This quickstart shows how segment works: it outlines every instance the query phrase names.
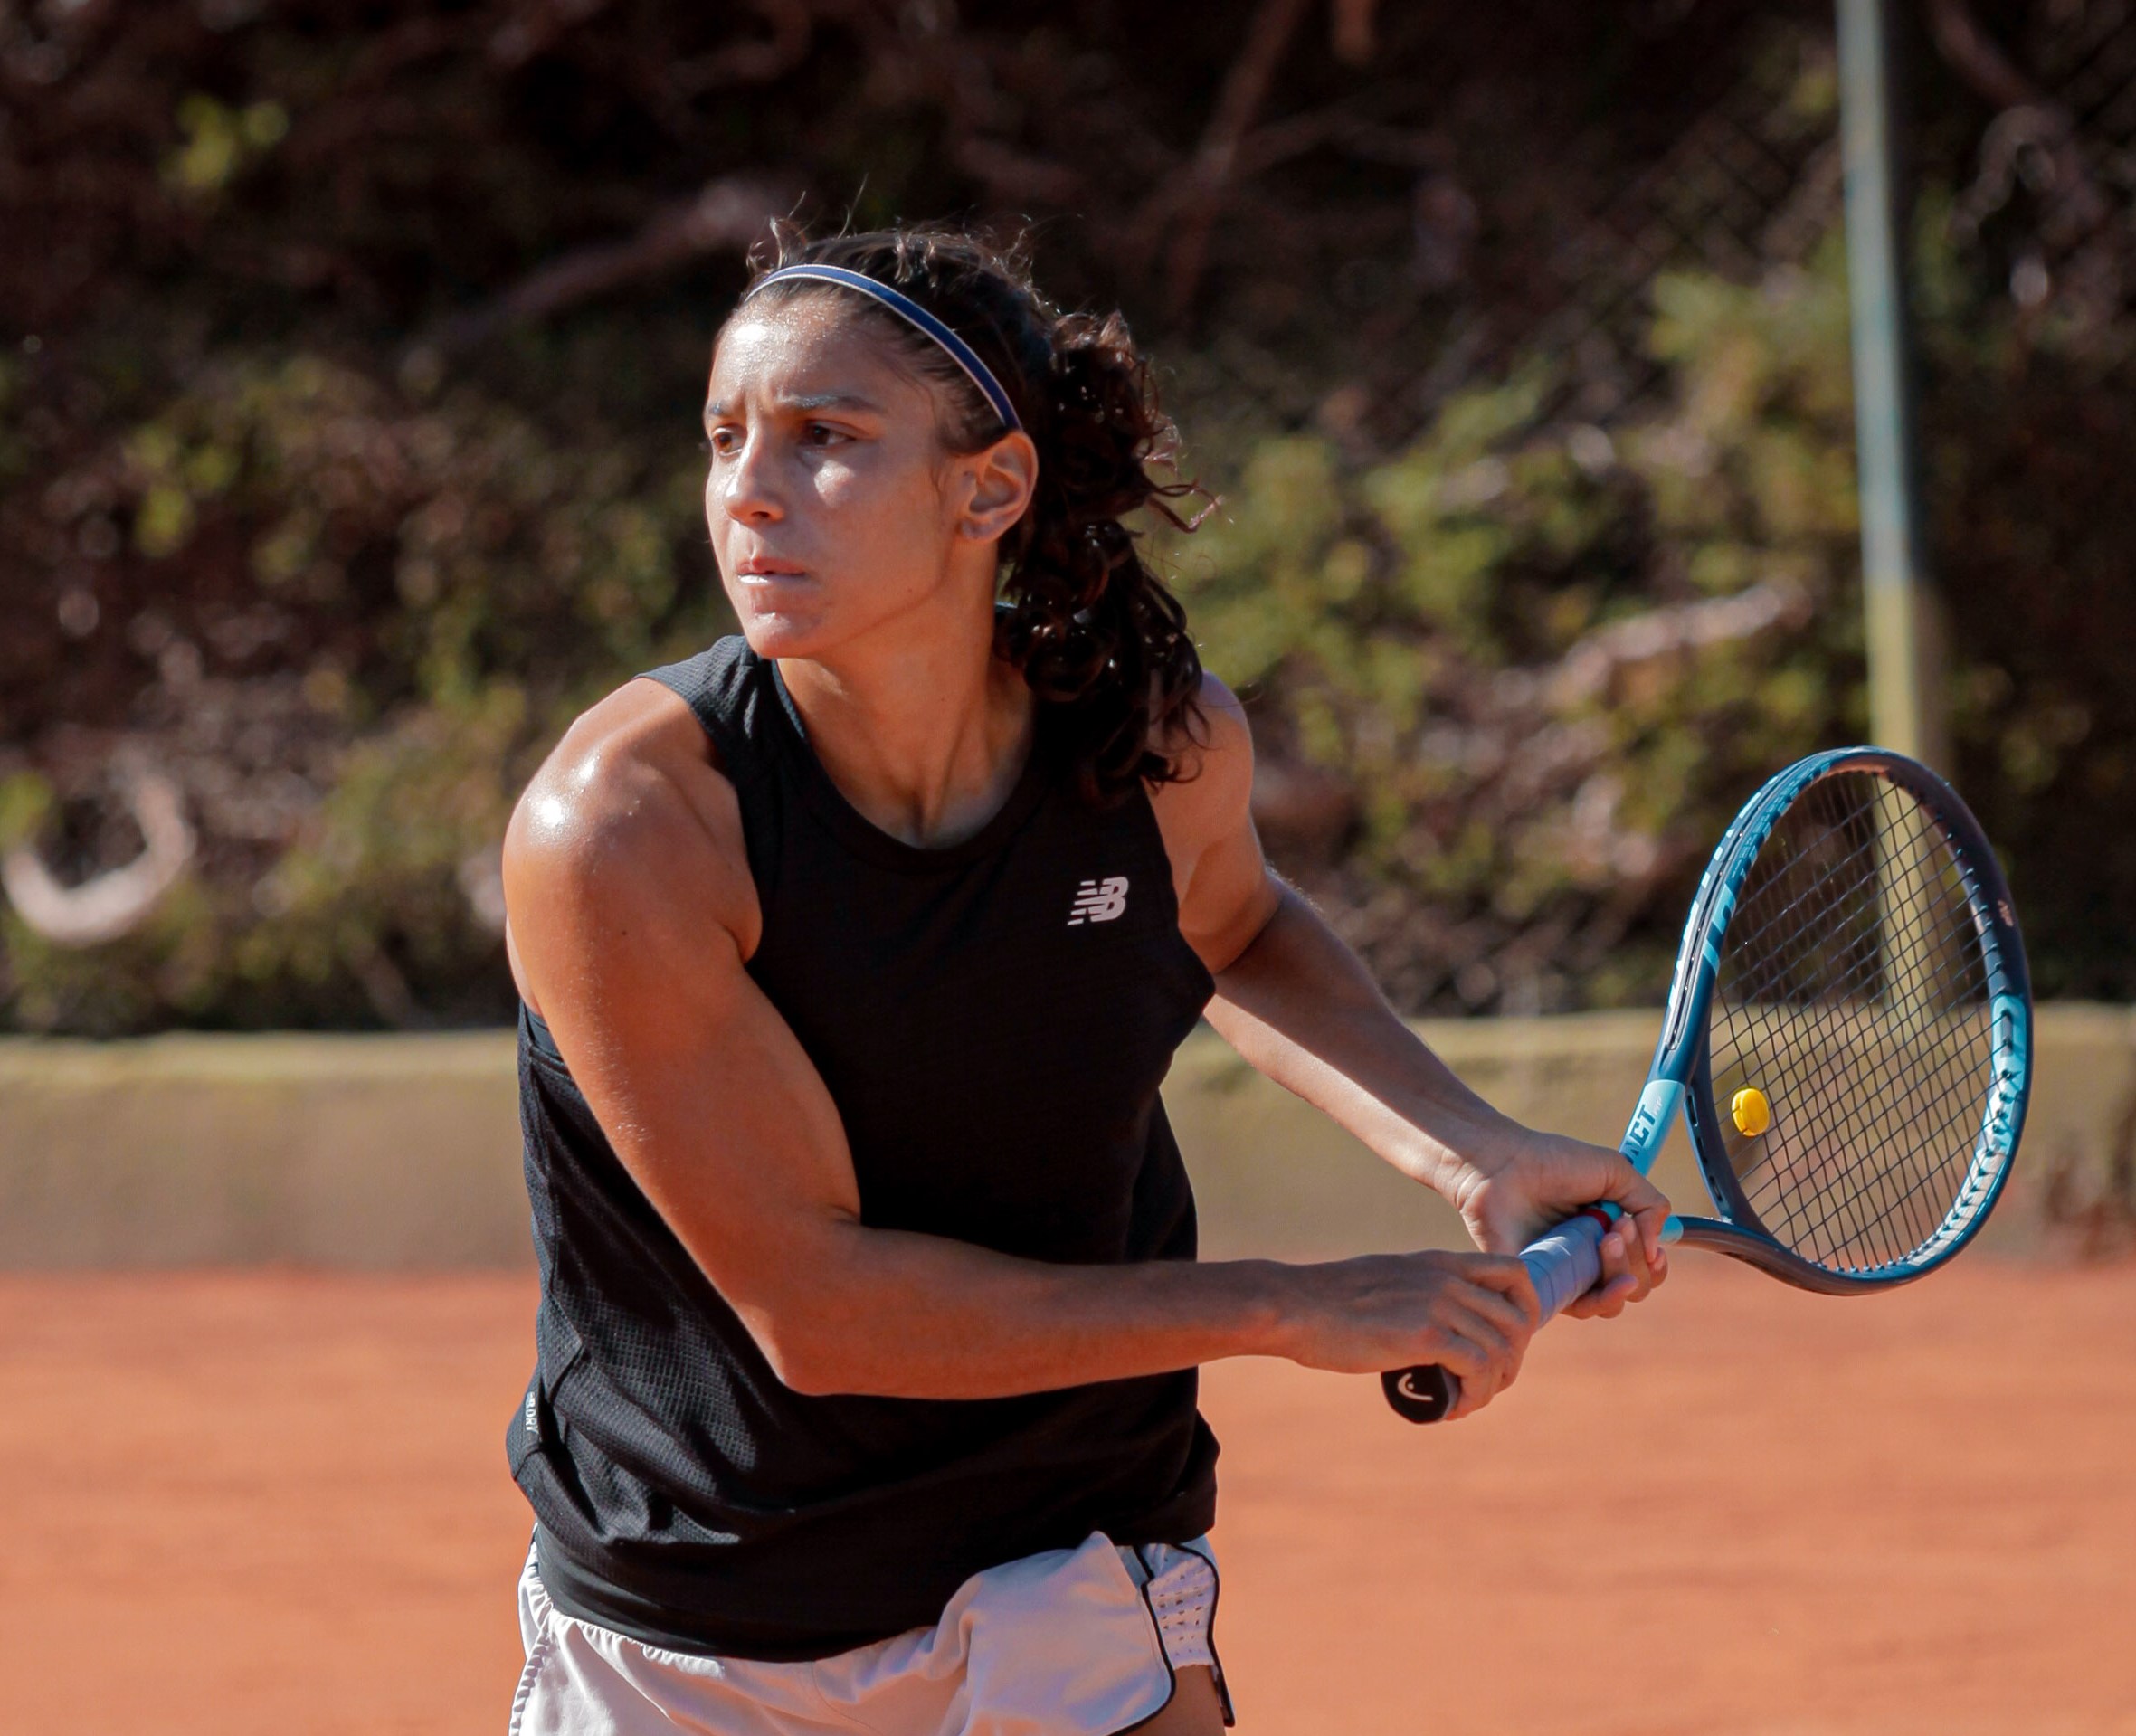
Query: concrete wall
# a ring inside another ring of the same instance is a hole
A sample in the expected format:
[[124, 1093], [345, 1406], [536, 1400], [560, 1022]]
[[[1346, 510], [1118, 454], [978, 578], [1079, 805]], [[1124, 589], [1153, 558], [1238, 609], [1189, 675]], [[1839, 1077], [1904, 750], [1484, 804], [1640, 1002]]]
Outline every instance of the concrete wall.
[[[114, 1044], [0, 1040], [0, 1268], [286, 1262], [376, 1268], [520, 1265], [528, 1259], [510, 1035], [488, 1032], [425, 1037], [179, 1036]], [[1205, 1030], [1182, 1048], [1165, 1093], [1201, 1200], [1205, 1252], [1216, 1257], [1252, 1252], [1295, 1257], [1458, 1243], [1453, 1214], [1299, 1102], [1258, 1077]], [[2136, 1010], [2068, 1005], [2042, 1010], [2037, 1078], [2017, 1178], [1988, 1235], [1991, 1245], [2025, 1252], [2041, 1246], [2051, 1176], [2065, 1215], [2109, 1192], [2115, 1155], [2136, 1138]], [[1540, 1020], [1426, 1022], [1425, 1038], [1484, 1095], [1523, 1120], [1614, 1143], [1643, 1078], [1655, 1035], [1654, 1016], [1638, 1012]], [[1700, 1187], [1679, 1128], [1657, 1176], [1686, 1210], [1703, 1210]]]
[[509, 1032], [415, 1038], [176, 1035], [134, 1042], [14, 1041], [0, 1045], [0, 1266], [164, 1266], [280, 1261], [375, 1267], [515, 1265], [529, 1260], [526, 1200], [519, 1178], [514, 1050]]

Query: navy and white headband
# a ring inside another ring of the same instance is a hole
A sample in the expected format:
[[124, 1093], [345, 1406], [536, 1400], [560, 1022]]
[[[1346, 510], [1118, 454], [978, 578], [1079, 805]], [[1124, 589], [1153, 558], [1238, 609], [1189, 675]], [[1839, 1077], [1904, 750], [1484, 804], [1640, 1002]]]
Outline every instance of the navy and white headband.
[[935, 342], [960, 367], [994, 410], [1005, 429], [1021, 432], [1023, 426], [1005, 389], [978, 354], [942, 320], [901, 291], [859, 272], [833, 265], [803, 263], [777, 269], [757, 280], [744, 295], [743, 301], [770, 285], [784, 280], [806, 280], [839, 285], [868, 296]]

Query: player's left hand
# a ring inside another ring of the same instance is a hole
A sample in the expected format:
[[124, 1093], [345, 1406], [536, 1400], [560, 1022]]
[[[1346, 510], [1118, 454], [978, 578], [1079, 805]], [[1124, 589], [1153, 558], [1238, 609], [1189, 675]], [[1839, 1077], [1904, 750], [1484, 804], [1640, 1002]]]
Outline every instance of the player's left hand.
[[1629, 1303], [1642, 1299], [1667, 1276], [1667, 1257], [1660, 1238], [1671, 1208], [1666, 1197], [1618, 1152], [1563, 1135], [1538, 1133], [1510, 1123], [1504, 1144], [1484, 1163], [1473, 1163], [1454, 1198], [1474, 1240], [1486, 1253], [1516, 1253], [1538, 1236], [1589, 1205], [1608, 1200], [1619, 1206], [1626, 1215], [1600, 1242], [1601, 1270], [1596, 1285], [1564, 1311], [1571, 1316], [1614, 1318]]

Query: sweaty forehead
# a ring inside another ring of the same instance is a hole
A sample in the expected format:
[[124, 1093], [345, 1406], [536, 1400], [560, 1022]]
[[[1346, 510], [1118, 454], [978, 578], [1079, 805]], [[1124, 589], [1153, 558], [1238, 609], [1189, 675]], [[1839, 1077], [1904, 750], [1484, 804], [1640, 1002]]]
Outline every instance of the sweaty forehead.
[[844, 297], [812, 295], [763, 307], [744, 306], [722, 332], [714, 357], [707, 392], [707, 414], [729, 413], [745, 400], [816, 408], [845, 404], [893, 412], [924, 390], [892, 359], [883, 336], [839, 304]]

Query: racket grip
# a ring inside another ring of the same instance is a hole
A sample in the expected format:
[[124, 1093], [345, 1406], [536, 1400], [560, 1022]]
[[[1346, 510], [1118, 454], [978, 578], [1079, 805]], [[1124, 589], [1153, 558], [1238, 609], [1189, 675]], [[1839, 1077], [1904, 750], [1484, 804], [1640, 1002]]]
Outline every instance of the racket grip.
[[[1577, 1214], [1523, 1249], [1521, 1257], [1527, 1266], [1541, 1304], [1541, 1319], [1545, 1323], [1593, 1285], [1600, 1273], [1600, 1243], [1609, 1224], [1600, 1208]], [[1440, 1421], [1458, 1399], [1458, 1380], [1443, 1366], [1432, 1364], [1382, 1373], [1382, 1388], [1390, 1406], [1407, 1420], [1419, 1424]]]
[[1581, 1212], [1523, 1249], [1521, 1257], [1527, 1266], [1538, 1295], [1542, 1321], [1548, 1322], [1594, 1285], [1600, 1275], [1600, 1242], [1610, 1228], [1615, 1209], [1606, 1215], [1600, 1208]]

